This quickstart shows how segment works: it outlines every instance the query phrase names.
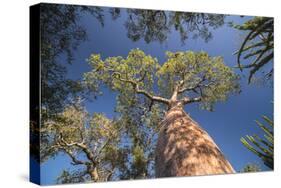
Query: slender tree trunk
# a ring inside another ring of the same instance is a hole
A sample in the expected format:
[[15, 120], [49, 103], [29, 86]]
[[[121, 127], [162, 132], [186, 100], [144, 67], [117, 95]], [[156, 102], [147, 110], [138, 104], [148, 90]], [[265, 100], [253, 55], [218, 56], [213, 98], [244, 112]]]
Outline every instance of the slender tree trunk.
[[98, 182], [99, 180], [99, 175], [96, 167], [95, 166], [93, 170], [90, 170], [90, 174], [91, 178], [94, 182]]
[[171, 106], [164, 119], [161, 123], [161, 127], [156, 148], [156, 156], [155, 163], [156, 177], [185, 176], [205, 175], [216, 174], [233, 173], [235, 172], [230, 163], [225, 158], [222, 153], [209, 135], [194, 121], [185, 113], [181, 104]]

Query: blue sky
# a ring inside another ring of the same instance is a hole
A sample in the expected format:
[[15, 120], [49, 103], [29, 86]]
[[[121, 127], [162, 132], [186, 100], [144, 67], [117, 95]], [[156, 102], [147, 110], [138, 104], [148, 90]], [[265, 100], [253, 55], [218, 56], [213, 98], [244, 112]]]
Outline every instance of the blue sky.
[[[82, 43], [74, 53], [75, 60], [72, 65], [68, 65], [68, 77], [75, 79], [82, 79], [82, 74], [90, 70], [86, 60], [91, 53], [100, 53], [103, 58], [110, 56], [126, 56], [132, 48], [139, 48], [146, 53], [156, 57], [162, 64], [165, 60], [165, 51], [185, 51], [189, 50], [198, 51], [202, 50], [207, 52], [212, 56], [222, 56], [227, 65], [233, 67], [236, 65], [236, 56], [232, 54], [238, 48], [242, 41], [243, 33], [225, 25], [213, 31], [213, 39], [206, 43], [201, 39], [192, 39], [192, 37], [186, 41], [184, 45], [180, 42], [180, 37], [178, 32], [173, 31], [168, 35], [168, 39], [162, 44], [158, 42], [152, 42], [148, 44], [143, 40], [133, 42], [127, 38], [124, 23], [127, 17], [126, 12], [123, 11], [120, 18], [114, 21], [110, 17], [105, 9], [105, 24], [102, 28], [100, 23], [94, 18], [86, 14], [81, 17], [80, 22], [87, 30], [89, 40]], [[262, 163], [262, 161], [244, 147], [240, 142], [240, 138], [248, 134], [262, 134], [255, 124], [255, 120], [261, 120], [261, 115], [266, 115], [272, 118], [273, 110], [273, 106], [271, 102], [273, 99], [273, 90], [271, 87], [254, 84], [250, 85], [247, 84], [247, 72], [241, 74], [239, 70], [235, 71], [241, 76], [241, 84], [242, 92], [238, 95], [232, 96], [225, 102], [221, 102], [215, 105], [215, 111], [211, 112], [199, 109], [196, 104], [189, 105], [185, 107], [186, 112], [190, 113], [191, 117], [201, 125], [210, 135], [215, 141], [226, 157], [237, 171], [241, 170], [246, 164], [254, 162], [260, 164], [263, 170], [269, 170]], [[72, 169], [69, 158], [60, 154], [55, 158], [43, 163], [41, 167], [41, 178], [42, 184], [51, 184], [55, 183], [56, 177], [61, 173], [63, 169]], [[109, 117], [114, 117], [114, 113], [115, 99], [116, 95], [105, 89], [104, 94], [95, 101], [86, 103], [87, 110], [91, 113], [96, 112], [103, 112]], [[233, 21], [236, 23], [241, 23], [252, 17], [228, 16], [226, 21]]]

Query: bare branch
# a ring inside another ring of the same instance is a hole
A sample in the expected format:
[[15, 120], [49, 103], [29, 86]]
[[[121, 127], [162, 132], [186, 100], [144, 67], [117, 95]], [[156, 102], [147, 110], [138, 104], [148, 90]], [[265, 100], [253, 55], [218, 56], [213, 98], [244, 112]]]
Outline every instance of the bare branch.
[[83, 161], [77, 159], [70, 150], [64, 148], [64, 150], [68, 155], [71, 159], [72, 160], [72, 164], [75, 165], [87, 165], [87, 162]]
[[121, 81], [124, 82], [126, 82], [132, 84], [132, 85], [134, 88], [138, 85], [137, 82], [136, 82], [132, 80], [121, 78], [121, 73], [117, 72], [114, 72], [112, 75], [113, 78], [116, 74], [117, 77], [116, 78]]
[[49, 146], [49, 151], [54, 150], [52, 149], [57, 150], [62, 150], [71, 158], [73, 166], [74, 165], [87, 165], [87, 162], [85, 161], [78, 160], [69, 149], [68, 150], [65, 146], [61, 145], [59, 142], [55, 144], [50, 147]]
[[65, 141], [62, 135], [62, 133], [60, 133], [59, 138], [59, 142], [62, 142], [59, 144], [63, 143], [62, 144], [69, 147], [74, 146], [76, 146], [81, 147], [79, 146], [85, 143], [83, 141], [79, 143], [80, 142], [73, 142], [69, 143]]
[[94, 164], [96, 164], [96, 161], [94, 155], [84, 143], [73, 142], [69, 143], [67, 143], [63, 138], [61, 133], [60, 136], [60, 142], [64, 145], [68, 147], [69, 147], [75, 146], [81, 149], [86, 155], [89, 160]]
[[203, 99], [200, 97], [191, 98], [191, 99], [187, 97], [184, 97], [182, 100], [182, 101], [184, 105], [187, 104], [195, 102], [199, 102]]
[[169, 100], [165, 98], [159, 96], [155, 96], [151, 94], [144, 90], [138, 88], [138, 85], [136, 88], [136, 92], [140, 94], [142, 94], [149, 98], [150, 100], [160, 102], [166, 104], [170, 103], [169, 102]]

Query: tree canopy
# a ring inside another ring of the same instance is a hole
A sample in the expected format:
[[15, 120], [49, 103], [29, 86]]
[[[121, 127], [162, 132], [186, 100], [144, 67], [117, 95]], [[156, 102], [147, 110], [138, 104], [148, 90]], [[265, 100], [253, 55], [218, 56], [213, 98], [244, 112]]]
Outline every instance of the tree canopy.
[[125, 160], [127, 160], [127, 150], [121, 143], [121, 136], [123, 131], [124, 131], [122, 123], [116, 120], [110, 120], [102, 114], [95, 113], [91, 116], [80, 103], [75, 103], [77, 104], [65, 107], [64, 111], [57, 115], [55, 119], [46, 122], [44, 128], [41, 129], [41, 133], [48, 136], [49, 142], [43, 142], [41, 146], [41, 160], [44, 161], [51, 157], [54, 157], [61, 152], [71, 159], [71, 164], [78, 167], [74, 170], [64, 170], [58, 180], [59, 183], [67, 183], [91, 181], [108, 181], [113, 177], [118, 169], [121, 173], [125, 168]]
[[109, 57], [103, 60], [99, 54], [93, 54], [89, 57], [88, 61], [94, 70], [84, 74], [84, 79], [87, 86], [97, 93], [99, 87], [104, 84], [110, 88], [119, 92], [119, 96], [126, 94], [126, 100], [132, 100], [138, 96], [143, 96], [152, 102], [158, 102], [169, 106], [172, 95], [176, 91], [178, 95], [178, 100], [185, 104], [196, 102], [200, 102], [202, 108], [211, 110], [215, 102], [226, 100], [230, 93], [239, 91], [238, 76], [233, 72], [231, 68], [225, 65], [222, 57], [211, 57], [205, 52], [194, 52], [190, 51], [182, 52], [166, 52], [167, 61], [162, 64], [159, 63], [157, 59], [145, 54], [142, 50], [138, 49], [131, 50], [126, 58], [120, 56], [114, 57]]
[[128, 17], [125, 23], [127, 30], [127, 36], [134, 41], [136, 41], [142, 38], [148, 43], [155, 41], [162, 43], [167, 39], [168, 35], [173, 29], [179, 33], [182, 43], [191, 36], [194, 38], [200, 37], [207, 42], [212, 38], [212, 33], [209, 28], [216, 29], [224, 24], [225, 15], [219, 14], [196, 13], [178, 12], [173, 12], [154, 10], [128, 9], [127, 11]]
[[[40, 47], [41, 85], [42, 92], [41, 93], [41, 104], [44, 111], [41, 118], [41, 126], [44, 127], [46, 122], [55, 118], [58, 113], [62, 112], [65, 106], [73, 102], [68, 99], [73, 99], [79, 95], [81, 97], [84, 91], [79, 80], [74, 80], [67, 77], [67, 72], [66, 65], [73, 62], [73, 53], [77, 48], [81, 42], [87, 40], [87, 36], [85, 28], [79, 23], [79, 20], [82, 12], [86, 12], [95, 17], [103, 26], [103, 10], [98, 7], [79, 6], [71, 5], [45, 4], [40, 4]], [[31, 143], [30, 147], [31, 149], [31, 153], [36, 160], [40, 162], [39, 152], [39, 148]], [[39, 138], [39, 125], [31, 125], [31, 135], [34, 137]], [[40, 142], [46, 144], [49, 142], [48, 135], [44, 135], [44, 133], [40, 133], [41, 135]], [[32, 142], [36, 143], [36, 141], [32, 138]]]
[[[86, 29], [78, 22], [81, 12], [87, 12], [97, 19], [103, 26], [103, 18], [102, 9], [98, 7], [79, 6], [69, 5], [45, 4], [41, 4], [40, 21], [40, 28], [42, 28], [40, 33], [41, 43], [41, 76], [42, 100], [42, 104], [44, 108], [48, 109], [48, 114], [56, 113], [61, 111], [67, 102], [69, 95], [74, 95], [82, 91], [80, 83], [65, 76], [67, 72], [66, 67], [67, 63], [71, 63], [73, 59], [73, 51], [76, 50], [79, 44], [87, 39]], [[65, 60], [61, 57], [65, 56]]]
[[225, 65], [222, 57], [211, 57], [205, 52], [194, 52], [190, 51], [182, 52], [166, 52], [167, 60], [161, 65], [156, 58], [146, 54], [141, 49], [132, 49], [125, 58], [119, 56], [102, 59], [100, 54], [93, 54], [88, 58], [88, 62], [92, 67], [92, 71], [88, 72], [84, 74], [84, 84], [93, 92], [101, 94], [100, 88], [105, 85], [118, 93], [115, 111], [121, 114], [120, 121], [122, 121], [126, 131], [126, 139], [132, 143], [128, 148], [132, 160], [124, 173], [120, 174], [121, 179], [140, 178], [154, 177], [155, 159], [155, 151], [157, 135], [160, 129], [160, 121], [163, 120], [164, 113], [171, 104], [171, 99], [176, 91], [178, 95], [178, 99], [183, 105], [195, 102], [200, 102], [200, 107], [211, 111], [215, 102], [226, 100], [228, 95], [232, 93], [239, 92], [239, 77], [233, 72], [231, 68]]

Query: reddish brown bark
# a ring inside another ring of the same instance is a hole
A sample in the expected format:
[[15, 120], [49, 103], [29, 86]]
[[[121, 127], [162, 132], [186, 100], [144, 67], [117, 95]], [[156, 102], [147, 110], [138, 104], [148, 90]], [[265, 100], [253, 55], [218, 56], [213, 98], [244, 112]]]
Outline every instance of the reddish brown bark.
[[185, 113], [181, 105], [172, 108], [166, 113], [165, 118], [161, 123], [161, 127], [156, 148], [156, 167], [156, 177], [183, 176], [207, 175], [216, 174], [234, 173], [235, 172], [229, 162], [225, 158], [222, 153], [209, 135], [194, 121]]

